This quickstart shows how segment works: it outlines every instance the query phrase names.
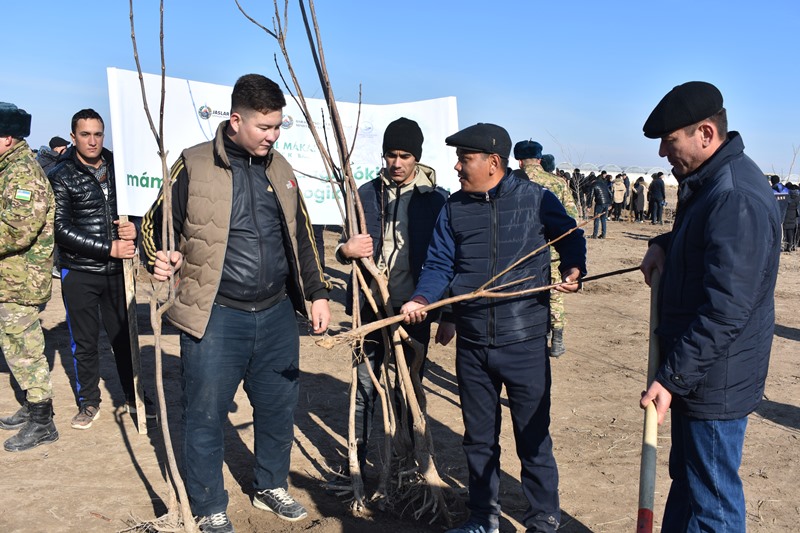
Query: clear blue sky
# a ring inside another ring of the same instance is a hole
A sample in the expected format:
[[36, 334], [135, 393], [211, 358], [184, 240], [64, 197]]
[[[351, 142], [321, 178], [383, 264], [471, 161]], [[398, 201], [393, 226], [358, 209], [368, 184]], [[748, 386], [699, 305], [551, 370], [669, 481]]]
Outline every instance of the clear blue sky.
[[[460, 128], [479, 122], [494, 122], [507, 128], [514, 141], [533, 137], [560, 162], [653, 166], [668, 166], [657, 154], [657, 142], [643, 138], [641, 126], [659, 99], [676, 84], [692, 80], [710, 81], [722, 90], [731, 128], [742, 133], [747, 152], [767, 172], [787, 173], [794, 145], [800, 147], [800, 4], [797, 0], [727, 1], [674, 0], [670, 2], [597, 1], [407, 0], [403, 2], [316, 0], [327, 62], [337, 100], [356, 102], [360, 83], [364, 102], [377, 104], [457, 96]], [[71, 114], [84, 107], [93, 107], [108, 117], [107, 66], [134, 70], [127, 1], [119, 0], [3, 2], [3, 44], [0, 100], [13, 102], [34, 115], [30, 143], [37, 148], [55, 134], [68, 137]], [[166, 75], [232, 86], [239, 75], [256, 71], [278, 80], [273, 58], [278, 44], [240, 14], [233, 0], [166, 0], [165, 13]], [[159, 73], [157, 0], [134, 1], [139, 49], [144, 72]], [[290, 51], [308, 96], [321, 97], [296, 2], [291, 1], [289, 16]], [[253, 16], [271, 28], [272, 2], [263, 0], [239, 0]]]

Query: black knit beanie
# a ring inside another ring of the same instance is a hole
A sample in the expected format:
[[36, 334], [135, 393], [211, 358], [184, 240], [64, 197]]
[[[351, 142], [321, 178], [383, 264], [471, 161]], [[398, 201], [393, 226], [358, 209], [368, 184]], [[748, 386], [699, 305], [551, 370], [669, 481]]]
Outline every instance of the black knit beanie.
[[423, 134], [417, 122], [403, 117], [401, 117], [388, 125], [385, 131], [383, 141], [383, 154], [393, 150], [401, 150], [412, 154], [418, 163], [421, 159], [423, 139]]

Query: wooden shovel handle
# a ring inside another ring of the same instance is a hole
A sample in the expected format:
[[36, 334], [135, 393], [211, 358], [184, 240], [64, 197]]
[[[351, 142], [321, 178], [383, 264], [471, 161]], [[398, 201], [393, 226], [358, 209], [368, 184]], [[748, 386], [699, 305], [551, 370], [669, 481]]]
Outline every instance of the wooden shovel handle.
[[[652, 533], [657, 452], [657, 413], [654, 403], [650, 402], [645, 409], [640, 469], [639, 490], [639, 506], [636, 532], [641, 533]], [[660, 273], [654, 269], [651, 278], [651, 294], [647, 386], [649, 387], [653, 380], [660, 364], [659, 342], [655, 331], [658, 325], [658, 290], [660, 279]]]

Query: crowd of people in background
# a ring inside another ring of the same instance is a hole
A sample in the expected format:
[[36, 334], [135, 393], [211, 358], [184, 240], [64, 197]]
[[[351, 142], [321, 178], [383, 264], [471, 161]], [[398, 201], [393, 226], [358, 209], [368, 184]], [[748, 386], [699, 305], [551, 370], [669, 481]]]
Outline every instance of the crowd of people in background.
[[[606, 238], [606, 220], [642, 223], [648, 221], [653, 225], [664, 225], [664, 209], [668, 205], [663, 172], [652, 173], [649, 184], [642, 175], [631, 185], [629, 177], [623, 172], [613, 176], [602, 170], [598, 176], [593, 170], [586, 176], [577, 168], [571, 173], [561, 169], [555, 169], [555, 174], [565, 180], [571, 191], [573, 200], [579, 209], [581, 218], [585, 220], [591, 216], [601, 215], [594, 222], [602, 230], [594, 232], [591, 238]], [[798, 221], [800, 217], [800, 184], [787, 181], [782, 183], [779, 175], [769, 175], [765, 177], [770, 181], [783, 218], [783, 252], [795, 252], [800, 242], [800, 232], [798, 232]]]

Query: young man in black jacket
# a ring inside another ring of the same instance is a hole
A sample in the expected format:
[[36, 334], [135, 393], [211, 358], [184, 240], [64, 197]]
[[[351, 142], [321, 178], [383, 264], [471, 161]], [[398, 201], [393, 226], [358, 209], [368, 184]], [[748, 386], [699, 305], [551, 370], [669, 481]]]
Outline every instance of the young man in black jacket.
[[[390, 297], [395, 313], [409, 299], [419, 278], [437, 217], [448, 196], [448, 192], [436, 184], [435, 169], [419, 163], [422, 153], [423, 133], [416, 121], [402, 117], [387, 125], [383, 140], [383, 156], [385, 163], [379, 176], [359, 188], [359, 195], [365, 216], [367, 233], [354, 235], [337, 247], [336, 258], [342, 263], [371, 256], [379, 269], [387, 271]], [[365, 362], [358, 365], [358, 378], [355, 427], [359, 460], [363, 475], [372, 420], [377, 394]], [[376, 376], [380, 377], [380, 369], [386, 349], [380, 330], [366, 336], [362, 349]], [[423, 346], [423, 356], [427, 355], [432, 320], [435, 316], [419, 324], [405, 326], [409, 336]], [[438, 328], [436, 340], [445, 344], [453, 337], [453, 324], [446, 323]], [[361, 299], [361, 323], [373, 322], [377, 318], [362, 294]], [[348, 296], [347, 311], [351, 313], [352, 299]], [[406, 347], [406, 355], [411, 363], [412, 350]], [[424, 359], [419, 369], [420, 379], [424, 370]], [[370, 273], [363, 271], [367, 281], [371, 280]]]
[[100, 366], [98, 345], [100, 317], [111, 344], [121, 385], [126, 397], [126, 407], [131, 413], [135, 412], [134, 386], [122, 261], [135, 256], [137, 231], [133, 222], [119, 223], [117, 207], [112, 153], [103, 147], [105, 122], [94, 109], [83, 109], [73, 116], [71, 126], [72, 147], [62, 154], [57, 165], [48, 174], [56, 199], [55, 232], [62, 283], [61, 289], [70, 333], [75, 372], [75, 385], [79, 411], [72, 420], [71, 427], [75, 429], [89, 429], [99, 413], [101, 399], [99, 386]]

